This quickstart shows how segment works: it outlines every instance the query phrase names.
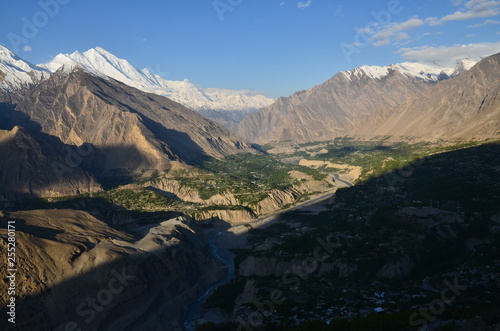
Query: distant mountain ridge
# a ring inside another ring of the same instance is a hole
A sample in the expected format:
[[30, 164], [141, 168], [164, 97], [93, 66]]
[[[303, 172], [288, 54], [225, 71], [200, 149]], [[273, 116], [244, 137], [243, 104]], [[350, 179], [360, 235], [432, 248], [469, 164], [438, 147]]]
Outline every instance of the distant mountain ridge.
[[412, 77], [429, 82], [435, 82], [454, 77], [472, 68], [477, 62], [477, 61], [466, 59], [458, 61], [456, 67], [442, 67], [435, 65], [424, 64], [420, 63], [406, 62], [385, 66], [363, 66], [347, 71], [341, 72], [347, 77], [354, 75], [359, 77], [365, 75], [374, 79], [381, 79], [389, 75], [391, 70], [397, 71], [408, 77]]
[[53, 73], [64, 66], [66, 70], [70, 70], [77, 65], [92, 72], [111, 77], [121, 82], [146, 92], [162, 95], [182, 104], [187, 107], [196, 111], [207, 110], [230, 111], [252, 111], [270, 105], [274, 100], [256, 92], [210, 88], [201, 88], [193, 84], [187, 79], [180, 81], [168, 80], [145, 69], [139, 70], [132, 66], [128, 61], [119, 58], [100, 47], [96, 47], [81, 53], [77, 51], [71, 54], [59, 54], [50, 62], [38, 66]]
[[363, 122], [359, 123], [353, 133], [366, 136], [385, 135], [400, 137], [453, 138], [478, 139], [493, 138], [500, 137], [500, 53], [485, 58], [465, 73], [448, 80], [440, 82], [431, 89], [414, 95], [395, 107], [384, 109]]
[[24, 85], [33, 83], [49, 77], [51, 73], [61, 70], [68, 72], [77, 67], [81, 68], [92, 74], [105, 78], [110, 77], [130, 86], [149, 93], [165, 96], [189, 108], [197, 111], [203, 115], [231, 128], [241, 121], [246, 114], [255, 112], [259, 109], [270, 105], [274, 100], [254, 91], [211, 88], [200, 88], [186, 79], [179, 81], [168, 80], [145, 69], [140, 70], [134, 67], [126, 60], [119, 58], [100, 47], [93, 48], [81, 53], [77, 51], [71, 54], [59, 54], [52, 61], [36, 66], [21, 59], [6, 48], [0, 45], [0, 88], [17, 88]]
[[378, 66], [364, 66], [351, 70], [338, 73], [327, 81], [308, 90], [300, 91], [286, 98], [280, 98], [272, 105], [254, 114], [247, 115], [237, 127], [236, 132], [247, 140], [262, 144], [279, 141], [288, 140], [303, 142], [331, 140], [336, 137], [352, 134], [353, 129], [383, 109], [395, 107], [402, 102], [414, 95], [430, 89], [438, 82], [458, 76], [472, 67], [476, 62], [472, 60], [461, 60], [454, 69], [409, 62], [382, 67]]

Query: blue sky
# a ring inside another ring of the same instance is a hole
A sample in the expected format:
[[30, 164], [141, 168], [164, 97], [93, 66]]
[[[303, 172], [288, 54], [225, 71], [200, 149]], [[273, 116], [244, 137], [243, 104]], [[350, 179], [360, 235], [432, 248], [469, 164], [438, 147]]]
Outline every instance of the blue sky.
[[146, 68], [171, 80], [188, 79], [195, 84], [206, 87], [255, 90], [275, 98], [320, 84], [338, 72], [363, 65], [384, 65], [406, 61], [435, 62], [443, 66], [451, 65], [460, 57], [478, 57], [500, 52], [500, 1], [486, 0], [380, 0], [360, 1], [327, 0], [145, 0], [25, 0], [4, 2], [0, 16], [0, 43], [32, 63], [48, 62], [59, 53], [71, 53], [76, 50], [83, 51], [99, 45], [119, 57], [127, 59], [137, 68]]

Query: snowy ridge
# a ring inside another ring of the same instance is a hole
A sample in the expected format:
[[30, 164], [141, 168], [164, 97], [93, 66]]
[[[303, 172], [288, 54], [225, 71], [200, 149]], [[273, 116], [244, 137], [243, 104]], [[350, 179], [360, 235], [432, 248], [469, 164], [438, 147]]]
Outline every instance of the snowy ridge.
[[455, 76], [472, 68], [478, 61], [467, 59], [457, 61], [457, 66], [450, 68], [443, 67], [428, 64], [407, 62], [385, 66], [363, 66], [347, 71], [341, 73], [349, 80], [356, 78], [368, 77], [374, 79], [380, 79], [387, 76], [391, 70], [397, 71], [407, 76], [431, 82], [435, 82]]
[[9, 89], [14, 88], [18, 88], [24, 85], [35, 83], [48, 77], [51, 74], [45, 70], [36, 67], [21, 59], [5, 47], [0, 45], [0, 88], [4, 88]]
[[470, 69], [480, 61], [476, 61], [468, 59], [464, 59], [464, 60], [459, 61], [457, 66], [451, 76], [452, 77], [457, 76], [457, 75], [467, 71]]
[[275, 101], [255, 92], [208, 88], [204, 89], [192, 84], [189, 80], [177, 81], [167, 80], [160, 76], [151, 74], [147, 69], [140, 70], [132, 66], [128, 61], [119, 58], [100, 47], [96, 47], [83, 53], [77, 52], [70, 54], [59, 54], [50, 62], [38, 66], [54, 73], [63, 66], [66, 71], [78, 66], [90, 72], [115, 79], [123, 83], [147, 92], [165, 96], [195, 110], [220, 110], [224, 111], [243, 110], [255, 110], [269, 105]]
[[436, 82], [450, 77], [454, 70], [454, 68], [446, 68], [419, 63], [404, 62], [399, 64], [391, 65], [391, 69], [396, 70], [408, 76], [418, 78], [423, 80], [432, 81]]
[[365, 65], [343, 73], [346, 75], [349, 79], [351, 75], [359, 78], [366, 76], [373, 79], [380, 79], [388, 75], [389, 73], [389, 67], [371, 66], [367, 66]]

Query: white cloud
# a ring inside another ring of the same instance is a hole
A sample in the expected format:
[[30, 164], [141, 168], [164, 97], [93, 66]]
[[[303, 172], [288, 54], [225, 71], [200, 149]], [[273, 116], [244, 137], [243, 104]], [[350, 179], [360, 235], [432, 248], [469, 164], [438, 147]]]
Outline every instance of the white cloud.
[[410, 48], [403, 48], [398, 51], [405, 59], [415, 62], [430, 63], [437, 63], [444, 67], [453, 67], [456, 63], [457, 60], [467, 58], [478, 60], [487, 56], [498, 53], [500, 52], [500, 42], [495, 43], [481, 43], [464, 45], [458, 44], [451, 46], [441, 46], [439, 47], [425, 46]]
[[412, 18], [407, 21], [399, 23], [395, 22], [383, 27], [377, 31], [377, 27], [360, 29], [359, 32], [362, 33], [372, 33], [373, 35], [370, 39], [374, 46], [382, 46], [391, 44], [393, 42], [398, 42], [407, 39], [409, 39], [409, 35], [402, 31], [408, 31], [420, 26], [424, 25], [424, 21], [417, 18]]
[[23, 51], [26, 52], [31, 52], [32, 50], [32, 49], [29, 45], [25, 45], [23, 48]]
[[470, 0], [465, 4], [465, 8], [454, 13], [440, 18], [434, 17], [430, 17], [426, 19], [426, 23], [432, 26], [440, 25], [447, 22], [453, 21], [468, 20], [477, 18], [481, 18], [495, 16], [500, 14], [500, 1], [494, 0]]
[[482, 23], [466, 26], [469, 28], [476, 28], [480, 27], [484, 25], [489, 25], [500, 24], [500, 21], [496, 20], [488, 19]]
[[302, 9], [304, 9], [308, 7], [312, 4], [313, 0], [308, 0], [305, 2], [298, 2], [297, 4], [297, 8]]
[[285, 4], [285, 2], [280, 2], [279, 6], [284, 6]]
[[[450, 0], [454, 6], [464, 6], [454, 13], [440, 17], [429, 17], [425, 19], [420, 19], [417, 15], [404, 22], [394, 22], [386, 25], [382, 25], [378, 23], [373, 23], [362, 28], [357, 28], [357, 38], [363, 38], [374, 46], [384, 46], [396, 44], [400, 46], [411, 43], [421, 38], [416, 38], [409, 35], [409, 31], [421, 26], [434, 27], [448, 22], [468, 20], [488, 17], [500, 15], [500, 0]], [[489, 24], [500, 24], [500, 20], [488, 19], [482, 23], [467, 26], [470, 28], [475, 28]], [[420, 36], [439, 35], [444, 32], [431, 32], [424, 33]], [[313, 0], [309, 0], [306, 2], [300, 2], [298, 6], [308, 7]], [[465, 37], [473, 37], [471, 33]]]
[[423, 33], [422, 36], [437, 35], [444, 35], [444, 33], [439, 31], [435, 32], [431, 32]]

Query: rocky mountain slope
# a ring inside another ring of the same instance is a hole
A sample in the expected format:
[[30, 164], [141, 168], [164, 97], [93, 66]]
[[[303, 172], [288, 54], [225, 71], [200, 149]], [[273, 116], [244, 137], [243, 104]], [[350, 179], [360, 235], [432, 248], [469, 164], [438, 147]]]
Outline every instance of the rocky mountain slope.
[[[58, 151], [59, 157], [63, 159], [61, 171], [66, 175], [72, 176], [74, 169], [87, 169], [97, 178], [113, 175], [118, 171], [136, 175], [152, 170], [164, 170], [213, 157], [217, 158], [240, 152], [256, 152], [247, 144], [241, 141], [220, 125], [177, 103], [164, 97], [143, 92], [108, 77], [102, 78], [80, 68], [75, 68], [70, 71], [61, 70], [40, 81], [27, 81], [18, 85], [14, 88], [8, 88], [4, 85], [0, 90], [0, 116], [3, 120], [0, 129], [11, 130], [15, 126], [23, 127], [38, 140], [42, 139], [45, 145], [62, 146]], [[42, 165], [47, 163], [34, 162], [29, 164], [37, 173], [37, 179], [54, 177], [58, 174]], [[29, 183], [19, 183], [20, 187], [12, 186], [11, 190], [25, 189]], [[80, 185], [71, 185], [70, 191], [80, 191]], [[10, 81], [13, 73], [7, 72], [5, 81]], [[23, 161], [12, 160], [12, 164]], [[2, 177], [6, 176], [8, 172], [2, 172]]]
[[[166, 220], [159, 224], [139, 227], [132, 230], [117, 230], [85, 212], [70, 210], [32, 210], [0, 214], [0, 252], [6, 255], [8, 234], [7, 227], [8, 220], [16, 227], [16, 255], [19, 267], [16, 276], [16, 304], [17, 310], [15, 330], [68, 330], [72, 328], [87, 330], [103, 329], [108, 330], [142, 329], [155, 330], [181, 330], [185, 307], [199, 295], [203, 288], [223, 277], [224, 273], [221, 262], [208, 253], [206, 237], [184, 220], [178, 219]], [[7, 282], [0, 282], [1, 302], [9, 300]], [[7, 330], [13, 326], [3, 317], [0, 322], [0, 329]], [[6, 262], [0, 268], [0, 272], [7, 276]], [[6, 316], [7, 308], [2, 304], [2, 315]]]
[[239, 125], [236, 132], [248, 140], [263, 144], [275, 141], [292, 140], [299, 142], [330, 140], [338, 136], [348, 135], [355, 126], [380, 110], [389, 107], [394, 107], [413, 95], [431, 88], [438, 81], [457, 75], [475, 62], [469, 61], [463, 61], [455, 68], [439, 68], [412, 63], [405, 63], [384, 67], [373, 67], [365, 66], [349, 71], [339, 73], [324, 83], [307, 90], [298, 92], [287, 98], [280, 98], [272, 105], [246, 117]]
[[484, 59], [466, 73], [449, 80], [438, 83], [431, 89], [413, 96], [396, 107], [386, 109], [359, 126], [355, 132], [362, 135], [377, 135], [410, 136], [432, 138], [455, 138], [480, 139], [496, 137], [500, 137], [500, 74], [500, 53]]
[[0, 130], [0, 155], [5, 156], [0, 159], [0, 201], [9, 201], [29, 197], [64, 195], [74, 195], [83, 192], [93, 192], [100, 191], [101, 187], [91, 174], [79, 168], [74, 168], [63, 177], [58, 175], [58, 171], [62, 171], [66, 160], [61, 155], [63, 146], [50, 144], [46, 141], [37, 139], [21, 127], [16, 126], [11, 130]]
[[[21, 94], [8, 93], [3, 95], [2, 99], [16, 105], [17, 110], [29, 116], [31, 120], [40, 124], [42, 131], [60, 138], [62, 142], [79, 146], [84, 143], [89, 143], [98, 148], [120, 146], [124, 148], [134, 146], [147, 159], [144, 166], [165, 167], [166, 155], [171, 160], [189, 161], [204, 155], [218, 157], [248, 149], [248, 145], [244, 144], [222, 127], [175, 102], [161, 96], [145, 93], [115, 81], [94, 76], [80, 69], [76, 69], [68, 74], [61, 72], [54, 74], [48, 79]], [[127, 157], [117, 161], [112, 154], [107, 161], [108, 167], [131, 168], [141, 168], [141, 158]]]

